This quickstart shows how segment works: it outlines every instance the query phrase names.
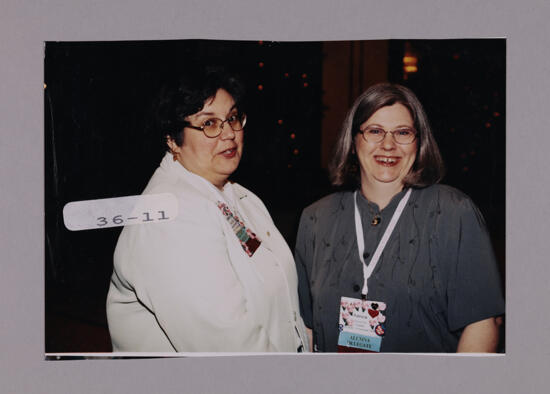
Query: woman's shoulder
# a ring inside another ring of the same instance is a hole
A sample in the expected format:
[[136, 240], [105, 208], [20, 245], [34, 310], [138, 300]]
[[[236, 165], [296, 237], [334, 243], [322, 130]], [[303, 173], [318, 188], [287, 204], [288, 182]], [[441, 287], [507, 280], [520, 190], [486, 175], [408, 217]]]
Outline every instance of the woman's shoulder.
[[177, 191], [178, 187], [178, 178], [173, 176], [162, 167], [158, 167], [153, 174], [149, 180], [142, 194], [170, 193], [173, 193]]
[[[218, 238], [223, 236], [223, 231], [220, 224], [216, 205], [202, 196], [197, 189], [179, 180], [165, 179], [156, 178], [154, 183], [150, 183], [141, 195], [168, 194], [175, 198], [177, 207], [172, 211], [166, 212], [167, 220], [157, 220], [139, 225], [125, 226], [119, 238], [120, 253], [145, 253], [144, 249], [150, 249], [155, 245], [170, 249], [175, 246], [193, 247], [196, 238], [207, 234], [213, 243]], [[158, 205], [151, 212], [161, 211], [164, 206]], [[161, 205], [165, 200], [169, 204], [172, 199], [157, 199]]]
[[181, 177], [176, 177], [159, 167], [150, 180], [142, 194], [169, 194], [175, 197], [177, 201], [178, 211], [174, 224], [184, 224], [193, 225], [201, 223], [203, 224], [216, 221], [215, 212], [215, 206], [211, 201], [207, 193]]
[[263, 204], [262, 200], [254, 193], [245, 187], [235, 182], [231, 182], [231, 186], [232, 186], [234, 191], [237, 198], [241, 199], [245, 198], [249, 198], [259, 202]]
[[437, 205], [438, 209], [444, 212], [452, 212], [456, 214], [466, 211], [477, 210], [476, 206], [470, 197], [459, 189], [448, 185], [440, 184], [436, 184], [420, 189], [416, 190], [417, 198], [415, 199], [419, 205], [427, 205], [431, 206], [435, 204]]
[[470, 200], [470, 197], [460, 190], [454, 187], [448, 185], [442, 184], [435, 184], [424, 188], [418, 189], [417, 193], [423, 197], [433, 199], [437, 199], [443, 202], [460, 202], [466, 200]]
[[303, 216], [314, 216], [331, 217], [332, 215], [339, 214], [353, 205], [353, 192], [347, 191], [337, 192], [330, 194], [307, 206], [303, 211]]
[[232, 187], [236, 198], [242, 203], [248, 206], [252, 205], [266, 214], [269, 215], [268, 211], [266, 207], [261, 198], [251, 191], [245, 187], [235, 182], [231, 182]]
[[344, 226], [348, 223], [353, 220], [353, 192], [337, 192], [326, 196], [306, 207], [302, 212], [299, 225], [297, 245], [306, 240], [316, 236], [323, 236], [334, 231], [334, 229]]

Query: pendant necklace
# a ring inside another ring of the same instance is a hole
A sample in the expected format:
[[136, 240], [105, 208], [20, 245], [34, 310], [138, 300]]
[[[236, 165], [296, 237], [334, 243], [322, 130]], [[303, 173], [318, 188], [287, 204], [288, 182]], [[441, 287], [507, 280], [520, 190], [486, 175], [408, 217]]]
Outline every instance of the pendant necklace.
[[371, 202], [363, 195], [367, 201], [367, 207], [372, 216], [371, 225], [372, 226], [377, 226], [381, 221], [381, 219], [380, 212], [376, 212], [370, 207]]
[[371, 212], [373, 215], [373, 217], [371, 221], [371, 226], [376, 226], [381, 222], [381, 218], [380, 215], [372, 211]]

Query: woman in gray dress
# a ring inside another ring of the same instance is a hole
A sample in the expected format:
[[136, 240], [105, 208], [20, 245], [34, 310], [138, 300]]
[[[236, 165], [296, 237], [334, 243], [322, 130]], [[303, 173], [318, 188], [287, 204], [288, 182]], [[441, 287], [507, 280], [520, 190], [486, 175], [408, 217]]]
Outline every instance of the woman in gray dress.
[[356, 100], [344, 122], [330, 169], [332, 184], [345, 190], [325, 197], [305, 209], [300, 220], [295, 256], [299, 278], [299, 290], [302, 314], [316, 351], [445, 352], [495, 352], [498, 343], [500, 317], [504, 312], [504, 304], [496, 262], [483, 218], [478, 209], [468, 197], [454, 188], [438, 184], [443, 174], [442, 160], [422, 106], [412, 91], [400, 85], [382, 83], [371, 87]]

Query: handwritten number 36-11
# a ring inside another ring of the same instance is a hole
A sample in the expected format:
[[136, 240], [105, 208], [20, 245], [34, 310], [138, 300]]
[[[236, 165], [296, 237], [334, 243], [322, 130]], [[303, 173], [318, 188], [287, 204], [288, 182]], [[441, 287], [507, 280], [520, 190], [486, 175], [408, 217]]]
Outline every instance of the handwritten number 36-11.
[[[156, 212], [161, 215], [155, 218], [151, 218], [150, 212], [144, 212], [143, 214], [144, 218], [142, 218], [141, 222], [150, 222], [156, 220], [165, 220], [170, 219], [165, 216], [165, 212], [161, 210]], [[124, 219], [123, 219], [122, 215], [116, 215], [110, 219], [113, 224], [118, 225], [124, 223]], [[105, 217], [98, 217], [97, 220], [98, 221], [97, 226], [101, 227], [109, 224], [109, 219]], [[137, 220], [140, 218], [136, 217], [128, 217], [126, 220], [128, 221]]]

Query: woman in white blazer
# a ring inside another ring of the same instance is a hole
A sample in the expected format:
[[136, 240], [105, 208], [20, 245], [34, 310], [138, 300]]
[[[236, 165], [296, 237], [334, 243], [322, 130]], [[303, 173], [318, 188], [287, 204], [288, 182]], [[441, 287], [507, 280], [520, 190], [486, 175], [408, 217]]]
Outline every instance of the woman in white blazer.
[[296, 270], [291, 252], [260, 199], [242, 186], [228, 182], [228, 178], [237, 168], [241, 158], [246, 115], [241, 111], [242, 85], [219, 69], [188, 74], [178, 85], [165, 91], [159, 107], [163, 135], [166, 139], [168, 151], [145, 189], [144, 194], [172, 193], [178, 201], [178, 214], [173, 220], [125, 227], [120, 235], [114, 256], [114, 268], [107, 300], [107, 315], [113, 350], [117, 352], [294, 352], [308, 350], [305, 327], [299, 313]]

